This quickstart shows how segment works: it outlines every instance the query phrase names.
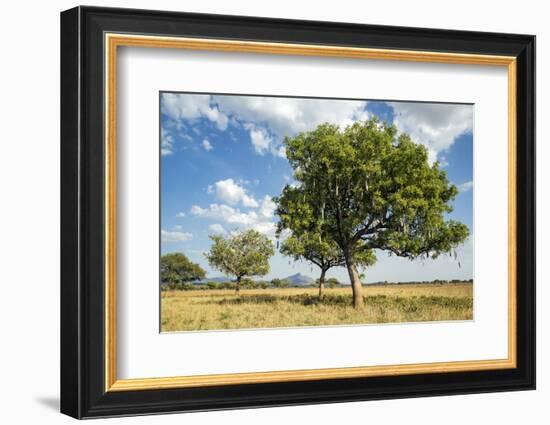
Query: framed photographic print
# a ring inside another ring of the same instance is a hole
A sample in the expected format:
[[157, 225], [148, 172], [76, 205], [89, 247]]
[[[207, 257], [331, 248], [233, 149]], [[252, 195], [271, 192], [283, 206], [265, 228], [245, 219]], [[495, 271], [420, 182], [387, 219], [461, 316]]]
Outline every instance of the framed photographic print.
[[61, 159], [62, 165], [61, 412], [80, 418], [530, 389], [535, 387], [535, 269], [534, 36], [88, 7], [78, 7], [61, 13]]

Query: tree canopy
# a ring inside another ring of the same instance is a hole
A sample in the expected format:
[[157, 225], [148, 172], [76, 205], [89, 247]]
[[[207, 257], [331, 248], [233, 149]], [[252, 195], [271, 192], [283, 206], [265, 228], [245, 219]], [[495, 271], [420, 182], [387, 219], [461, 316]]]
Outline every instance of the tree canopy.
[[290, 229], [295, 235], [316, 234], [328, 235], [340, 249], [345, 260], [353, 290], [354, 306], [362, 306], [361, 287], [357, 270], [360, 256], [366, 251], [377, 249], [410, 259], [421, 257], [435, 258], [441, 254], [453, 250], [469, 236], [468, 226], [444, 217], [452, 211], [451, 203], [458, 193], [457, 188], [451, 184], [438, 162], [430, 165], [426, 147], [413, 142], [407, 134], [398, 135], [396, 127], [374, 119], [358, 122], [342, 130], [338, 125], [322, 124], [312, 131], [301, 133], [294, 137], [285, 139], [286, 154], [298, 184], [285, 186], [280, 197], [276, 199], [279, 229]]
[[236, 276], [236, 292], [238, 293], [240, 289], [240, 282], [243, 277], [262, 276], [266, 275], [269, 271], [269, 259], [274, 253], [273, 243], [264, 235], [254, 230], [248, 230], [237, 232], [227, 236], [217, 235], [211, 235], [210, 237], [213, 242], [209, 252], [204, 254], [211, 267], [215, 268], [228, 275]]
[[204, 279], [207, 273], [197, 264], [192, 262], [182, 253], [171, 253], [162, 256], [160, 260], [160, 268], [161, 284], [179, 284]]

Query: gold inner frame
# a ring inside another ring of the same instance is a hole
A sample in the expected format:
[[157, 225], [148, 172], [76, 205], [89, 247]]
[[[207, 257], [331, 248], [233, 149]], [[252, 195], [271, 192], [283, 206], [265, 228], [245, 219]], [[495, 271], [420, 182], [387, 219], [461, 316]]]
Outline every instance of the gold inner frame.
[[[105, 383], [105, 391], [120, 391], [260, 383], [400, 375], [505, 369], [516, 368], [516, 249], [516, 83], [516, 57], [435, 52], [296, 44], [134, 35], [107, 33], [105, 37], [105, 192]], [[508, 357], [504, 359], [353, 367], [296, 370], [166, 377], [160, 378], [118, 379], [116, 371], [117, 354], [116, 293], [116, 233], [116, 194], [117, 78], [117, 50], [119, 46], [219, 51], [290, 55], [316, 56], [399, 61], [501, 66], [506, 67], [508, 74]]]

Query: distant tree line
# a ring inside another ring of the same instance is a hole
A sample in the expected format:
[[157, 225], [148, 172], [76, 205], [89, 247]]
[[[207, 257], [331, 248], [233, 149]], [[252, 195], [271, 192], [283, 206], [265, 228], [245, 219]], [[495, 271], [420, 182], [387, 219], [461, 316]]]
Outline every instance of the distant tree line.
[[453, 279], [449, 280], [441, 279], [435, 279], [433, 280], [429, 281], [423, 280], [425, 281], [416, 280], [418, 281], [393, 282], [389, 281], [381, 281], [368, 283], [367, 286], [393, 285], [406, 285], [429, 284], [462, 284], [473, 283], [473, 279]]
[[[210, 290], [214, 289], [237, 290], [237, 280], [220, 282], [214, 281], [205, 281], [206, 273], [198, 264], [192, 262], [182, 253], [172, 253], [161, 256], [161, 290], [165, 291], [170, 290]], [[240, 279], [239, 285], [239, 289], [260, 289], [297, 287], [326, 288], [333, 288], [350, 285], [341, 283], [338, 279], [333, 277], [325, 279], [323, 275], [323, 282], [321, 287], [320, 278], [308, 285], [294, 285], [292, 281], [285, 279], [276, 278], [269, 280], [255, 280], [245, 277]], [[456, 279], [448, 280], [436, 279], [429, 281], [413, 281], [403, 282], [381, 281], [364, 284], [362, 286], [391, 285], [432, 284], [456, 284], [473, 283], [472, 279]]]

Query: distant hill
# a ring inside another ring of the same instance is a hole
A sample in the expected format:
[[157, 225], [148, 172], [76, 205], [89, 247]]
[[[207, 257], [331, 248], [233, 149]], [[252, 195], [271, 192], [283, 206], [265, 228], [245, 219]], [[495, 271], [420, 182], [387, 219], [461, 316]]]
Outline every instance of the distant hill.
[[222, 283], [235, 281], [229, 277], [221, 276], [217, 276], [219, 277], [209, 277], [204, 279], [196, 283], [202, 283], [204, 284], [208, 282], [215, 282]]
[[316, 282], [315, 281], [314, 279], [306, 275], [300, 274], [302, 273], [298, 273], [293, 275], [292, 275], [285, 278], [282, 280], [287, 280], [294, 286], [307, 286]]

